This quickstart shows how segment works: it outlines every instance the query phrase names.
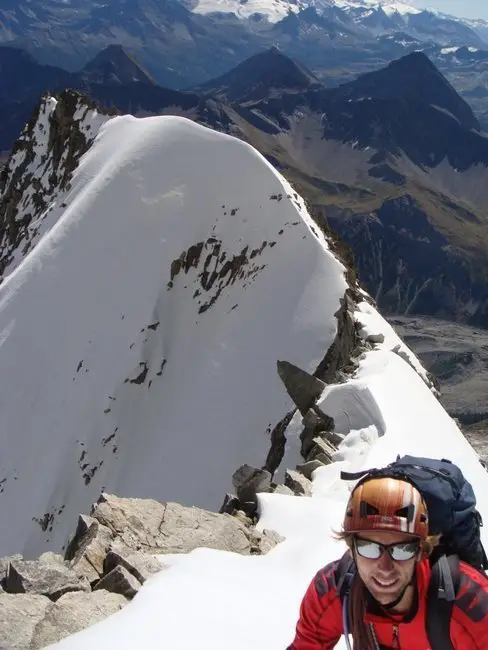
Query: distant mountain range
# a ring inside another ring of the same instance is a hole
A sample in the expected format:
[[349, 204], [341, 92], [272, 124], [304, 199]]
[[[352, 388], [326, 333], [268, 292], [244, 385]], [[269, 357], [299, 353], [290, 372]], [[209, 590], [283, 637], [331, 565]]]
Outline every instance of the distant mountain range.
[[433, 46], [487, 48], [481, 23], [472, 23], [428, 11], [420, 11], [405, 3], [332, 0], [184, 0], [107, 0], [30, 0], [28, 4], [9, 1], [0, 7], [0, 44], [23, 48], [44, 64], [59, 65], [71, 71], [82, 68], [108, 45], [120, 44], [142, 64], [159, 84], [177, 89], [202, 83], [225, 72], [255, 53], [274, 46], [311, 68], [316, 74], [336, 77], [339, 81], [377, 67], [407, 53], [412, 48]]
[[[80, 73], [68, 76], [72, 88], [88, 94], [107, 108], [136, 115], [179, 114], [250, 142], [281, 170], [314, 207], [317, 220], [325, 227], [331, 226], [349, 244], [355, 256], [361, 278], [383, 309], [390, 312], [429, 314], [488, 327], [488, 271], [485, 258], [488, 241], [488, 141], [471, 109], [427, 56], [417, 51], [339, 87], [325, 88], [309, 70], [274, 48], [255, 55], [228, 73], [183, 92], [161, 88], [122, 50], [108, 50]], [[15, 214], [15, 187], [6, 194], [5, 214]], [[33, 94], [37, 74], [24, 87]], [[17, 105], [20, 120], [20, 105], [27, 114], [29, 97]], [[58, 78], [56, 84], [66, 83], [66, 78]], [[16, 231], [4, 224], [7, 233]], [[9, 251], [8, 241], [1, 248]], [[28, 59], [22, 58], [26, 70]]]

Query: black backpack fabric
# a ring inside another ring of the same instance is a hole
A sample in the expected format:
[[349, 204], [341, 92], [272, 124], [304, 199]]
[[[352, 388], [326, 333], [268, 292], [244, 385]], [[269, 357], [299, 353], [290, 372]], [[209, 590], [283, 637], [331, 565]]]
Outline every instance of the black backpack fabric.
[[[454, 650], [449, 634], [450, 620], [461, 578], [459, 559], [483, 572], [488, 568], [488, 559], [481, 541], [480, 529], [483, 524], [481, 516], [476, 507], [476, 498], [471, 484], [467, 481], [459, 467], [447, 459], [434, 459], [405, 455], [383, 468], [376, 468], [357, 473], [341, 472], [341, 479], [353, 480], [384, 476], [401, 478], [412, 483], [422, 495], [426, 503], [429, 516], [429, 534], [441, 536], [440, 543], [431, 557], [432, 576], [428, 591], [426, 625], [428, 638], [433, 650]], [[339, 590], [343, 606], [344, 623], [347, 631], [347, 601], [350, 587], [355, 574], [355, 563], [351, 559], [347, 565], [342, 563]]]

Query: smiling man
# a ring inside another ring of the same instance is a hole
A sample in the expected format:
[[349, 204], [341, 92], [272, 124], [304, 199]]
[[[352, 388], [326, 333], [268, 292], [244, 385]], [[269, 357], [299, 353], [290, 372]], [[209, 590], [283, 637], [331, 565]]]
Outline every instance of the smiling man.
[[[486, 650], [488, 646], [488, 578], [479, 570], [463, 562], [455, 562], [457, 574], [452, 584], [454, 601], [445, 620], [433, 626], [433, 619], [438, 617], [446, 605], [445, 598], [428, 607], [428, 599], [438, 598], [438, 590], [429, 589], [433, 576], [429, 557], [437, 542], [437, 538], [429, 537], [427, 508], [418, 490], [406, 480], [386, 477], [374, 478], [367, 477], [357, 485], [350, 496], [340, 537], [346, 541], [349, 551], [341, 558], [318, 572], [303, 598], [294, 641], [288, 650], [332, 650], [344, 634], [348, 643], [351, 634], [355, 650]], [[442, 584], [442, 595], [450, 586]]]

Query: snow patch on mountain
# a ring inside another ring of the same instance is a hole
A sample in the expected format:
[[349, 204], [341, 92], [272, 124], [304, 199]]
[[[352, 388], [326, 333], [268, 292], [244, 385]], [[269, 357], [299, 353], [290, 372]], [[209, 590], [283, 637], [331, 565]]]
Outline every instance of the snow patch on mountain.
[[297, 2], [289, 2], [286, 0], [248, 0], [244, 3], [239, 0], [198, 0], [198, 3], [192, 12], [204, 14], [211, 13], [233, 13], [240, 18], [248, 18], [255, 14], [265, 15], [270, 22], [274, 23], [279, 21], [286, 17], [289, 13], [297, 13], [301, 10], [310, 6], [314, 3], [306, 0], [297, 0]]
[[389, 16], [396, 13], [403, 16], [411, 14], [418, 14], [423, 11], [408, 3], [394, 0], [335, 0], [335, 4], [342, 9], [361, 8], [376, 10], [381, 9]]

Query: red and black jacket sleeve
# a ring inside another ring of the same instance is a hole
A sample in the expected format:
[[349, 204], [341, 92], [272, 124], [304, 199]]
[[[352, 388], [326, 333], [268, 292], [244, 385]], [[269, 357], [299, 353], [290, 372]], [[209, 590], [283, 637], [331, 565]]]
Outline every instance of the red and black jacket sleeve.
[[464, 650], [488, 650], [488, 578], [470, 565], [460, 562], [461, 577], [451, 620], [451, 635], [457, 643], [455, 647]]
[[337, 588], [337, 580], [339, 560], [331, 563], [317, 573], [308, 588], [302, 600], [295, 638], [288, 650], [332, 650], [338, 642], [343, 632], [341, 600]]

